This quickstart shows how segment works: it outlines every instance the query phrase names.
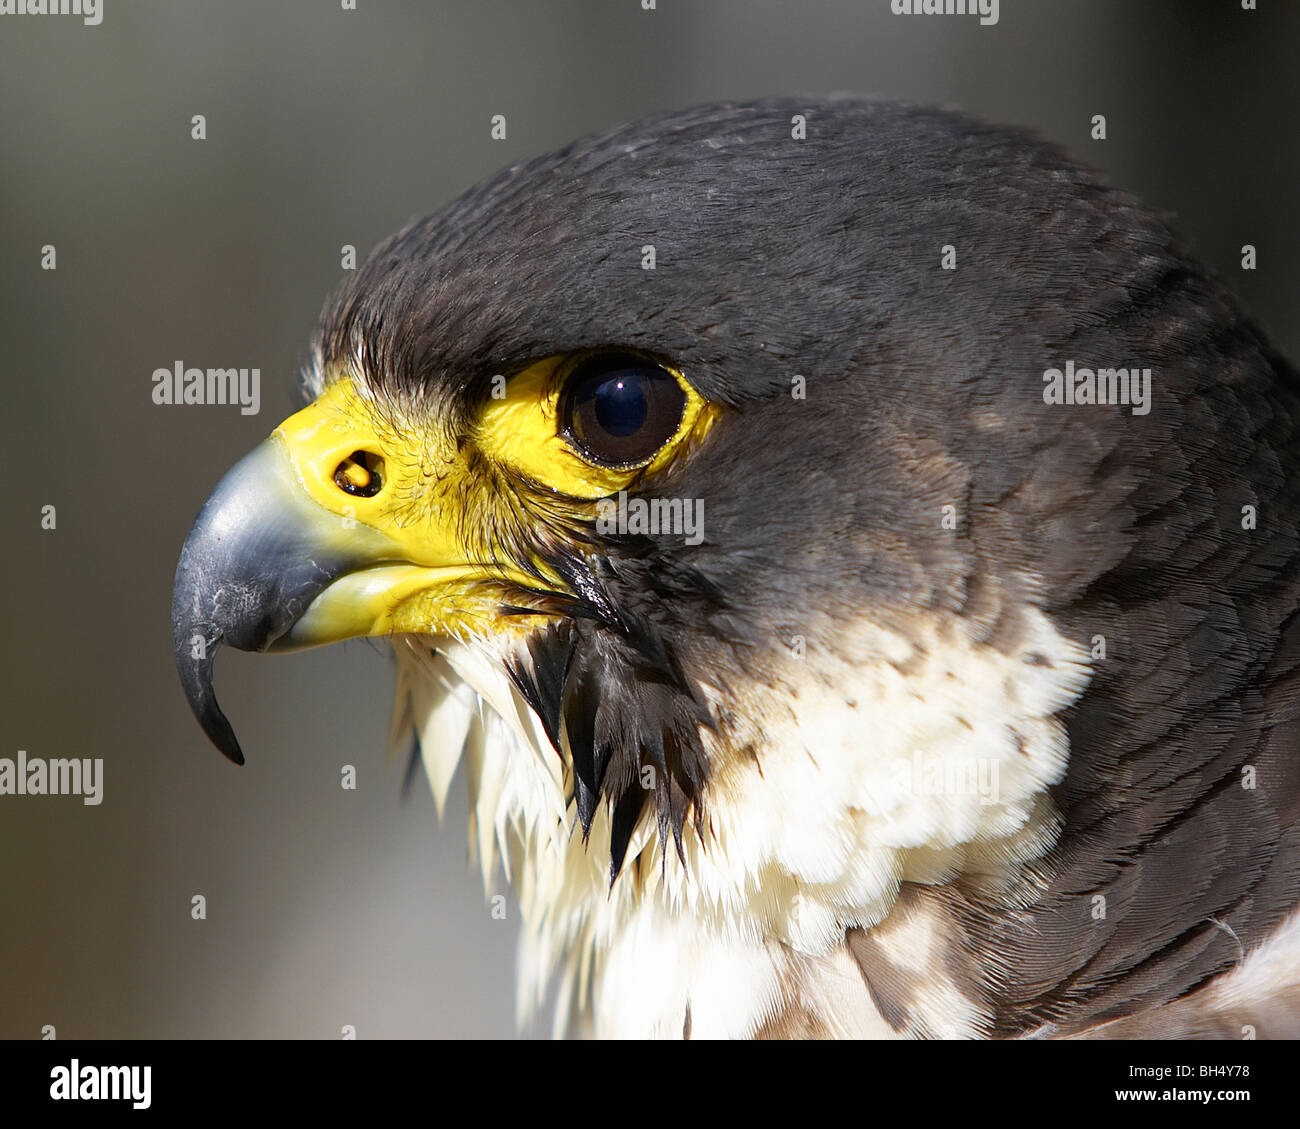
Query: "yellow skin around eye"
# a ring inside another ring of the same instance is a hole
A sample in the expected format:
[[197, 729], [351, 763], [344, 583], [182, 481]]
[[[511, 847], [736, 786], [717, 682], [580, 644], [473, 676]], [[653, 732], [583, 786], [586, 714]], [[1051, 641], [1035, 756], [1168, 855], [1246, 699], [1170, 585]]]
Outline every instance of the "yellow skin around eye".
[[[520, 561], [513, 556], [535, 533], [543, 512], [562, 520], [566, 511], [576, 524], [592, 518], [595, 500], [613, 494], [666, 465], [689, 441], [704, 436], [718, 412], [675, 373], [687, 395], [679, 430], [642, 466], [616, 470], [590, 465], [560, 436], [558, 413], [567, 358], [555, 357], [535, 364], [508, 384], [503, 399], [487, 401], [467, 445], [437, 422], [393, 405], [378, 406], [344, 373], [330, 383], [314, 403], [284, 421], [270, 439], [289, 462], [301, 488], [321, 509], [321, 536], [334, 546], [345, 545], [370, 564], [340, 578], [319, 595], [291, 632], [290, 642], [304, 646], [357, 636], [405, 633], [463, 637], [504, 630], [527, 631], [531, 616], [515, 616], [504, 622], [497, 611], [504, 598], [518, 605], [521, 589], [566, 590], [565, 582], [541, 561]], [[370, 485], [370, 471], [351, 460], [358, 450], [379, 458], [383, 468], [375, 494], [345, 492], [339, 478], [358, 489]]]
[[534, 482], [557, 493], [584, 500], [597, 500], [627, 488], [643, 474], [653, 473], [667, 464], [688, 437], [702, 438], [715, 419], [716, 409], [701, 397], [675, 370], [669, 369], [686, 393], [686, 403], [679, 429], [649, 461], [633, 468], [611, 469], [589, 463], [561, 435], [564, 422], [558, 418], [567, 358], [559, 355], [537, 363], [508, 381], [503, 398], [487, 400], [474, 438], [485, 454]]

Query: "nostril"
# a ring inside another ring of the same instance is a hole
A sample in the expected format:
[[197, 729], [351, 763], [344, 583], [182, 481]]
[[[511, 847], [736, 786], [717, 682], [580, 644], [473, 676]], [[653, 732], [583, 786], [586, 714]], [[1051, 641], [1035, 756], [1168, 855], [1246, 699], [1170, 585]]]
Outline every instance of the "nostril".
[[383, 461], [379, 456], [367, 451], [358, 450], [341, 462], [334, 472], [334, 482], [342, 490], [352, 496], [367, 498], [376, 496], [383, 487]]

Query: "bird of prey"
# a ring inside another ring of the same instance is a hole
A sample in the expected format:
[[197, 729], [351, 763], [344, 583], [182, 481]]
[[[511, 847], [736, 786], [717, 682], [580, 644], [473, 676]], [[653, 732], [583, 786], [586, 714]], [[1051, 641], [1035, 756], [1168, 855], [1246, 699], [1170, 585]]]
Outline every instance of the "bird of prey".
[[201, 510], [176, 569], [172, 640], [188, 701], [212, 741], [235, 762], [244, 758], [211, 687], [218, 646], [272, 652], [362, 636], [387, 636], [397, 655], [399, 724], [413, 727], [439, 809], [462, 762], [480, 864], [514, 883], [524, 921], [519, 986], [525, 1012], [558, 983], [560, 1030], [600, 1037], [1279, 1037], [1300, 1031], [1300, 388], [1296, 373], [1154, 215], [1034, 136], [944, 111], [849, 99], [716, 105], [652, 117], [508, 169], [380, 245], [323, 312], [305, 380], [310, 402], [230, 471]]

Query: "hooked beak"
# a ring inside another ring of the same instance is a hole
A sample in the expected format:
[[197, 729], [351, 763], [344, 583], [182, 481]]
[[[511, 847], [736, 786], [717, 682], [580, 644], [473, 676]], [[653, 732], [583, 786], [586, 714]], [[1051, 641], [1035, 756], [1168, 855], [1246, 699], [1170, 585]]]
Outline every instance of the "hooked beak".
[[242, 750], [213, 690], [212, 673], [216, 651], [223, 643], [245, 651], [285, 651], [365, 633], [374, 627], [374, 601], [352, 601], [353, 616], [340, 616], [343, 601], [335, 600], [315, 609], [314, 603], [333, 583], [362, 569], [388, 575], [385, 560], [402, 563], [395, 547], [380, 533], [321, 507], [302, 488], [282, 437], [277, 433], [239, 462], [224, 477], [201, 510], [184, 545], [176, 571], [172, 607], [173, 647], [177, 670], [188, 701], [203, 730], [222, 753], [239, 765], [245, 761]]
[[525, 574], [490, 544], [483, 531], [492, 529], [491, 513], [464, 493], [472, 479], [457, 443], [415, 423], [402, 430], [382, 426], [349, 380], [338, 380], [229, 471], [202, 508], [183, 547], [176, 572], [172, 608], [173, 652], [185, 695], [204, 732], [228, 759], [243, 764], [243, 752], [213, 690], [213, 662], [223, 643], [247, 651], [287, 651], [359, 636], [405, 634], [464, 637], [502, 628], [498, 614], [502, 592], [537, 583], [537, 574]]

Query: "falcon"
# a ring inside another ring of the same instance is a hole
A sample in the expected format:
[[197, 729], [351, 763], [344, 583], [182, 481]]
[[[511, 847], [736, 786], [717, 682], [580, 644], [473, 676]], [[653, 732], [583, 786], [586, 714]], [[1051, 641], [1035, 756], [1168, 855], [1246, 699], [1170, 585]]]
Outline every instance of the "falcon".
[[601, 1037], [1266, 1038], [1300, 1034], [1300, 394], [1296, 372], [1152, 213], [1033, 136], [951, 113], [884, 102], [776, 100], [660, 114], [507, 170], [381, 244], [324, 311], [304, 380], [310, 402], [229, 472], [203, 507], [179, 557], [172, 639], [181, 683], [203, 730], [231, 760], [244, 756], [212, 689], [218, 647], [277, 652], [369, 635], [388, 638], [397, 656], [397, 727], [413, 731], [439, 810], [463, 763], [475, 852], [487, 878], [504, 872], [522, 909], [519, 999], [526, 1015], [558, 984], [557, 1031]]

